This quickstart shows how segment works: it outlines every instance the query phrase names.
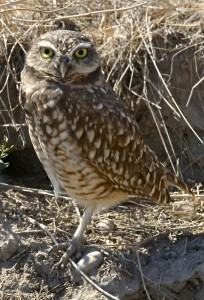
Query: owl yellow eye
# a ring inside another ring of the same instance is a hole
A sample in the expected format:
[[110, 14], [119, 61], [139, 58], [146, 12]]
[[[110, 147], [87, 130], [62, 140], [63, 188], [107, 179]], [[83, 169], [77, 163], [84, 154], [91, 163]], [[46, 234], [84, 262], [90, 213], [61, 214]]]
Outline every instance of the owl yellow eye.
[[54, 51], [50, 48], [44, 47], [42, 47], [40, 51], [42, 57], [46, 59], [52, 57], [54, 55]]
[[88, 54], [88, 50], [85, 48], [81, 48], [77, 50], [74, 54], [77, 58], [81, 59], [85, 58]]

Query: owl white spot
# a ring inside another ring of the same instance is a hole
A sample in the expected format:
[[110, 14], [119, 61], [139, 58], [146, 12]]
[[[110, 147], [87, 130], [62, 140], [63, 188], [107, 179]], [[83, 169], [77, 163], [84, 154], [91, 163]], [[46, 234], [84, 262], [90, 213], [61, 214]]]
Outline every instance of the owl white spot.
[[116, 151], [114, 156], [117, 163], [118, 161], [119, 163], [119, 158], [120, 160], [119, 155], [119, 151]]
[[148, 183], [150, 178], [150, 174], [149, 171], [146, 177], [146, 182]]
[[89, 153], [89, 157], [92, 159], [94, 159], [96, 154], [96, 150], [94, 149], [95, 148], [91, 149]]
[[118, 174], [121, 175], [123, 174], [123, 167], [121, 163], [120, 166], [118, 170]]
[[159, 190], [161, 190], [161, 186], [163, 182], [162, 178], [160, 178], [159, 185]]
[[108, 158], [110, 154], [110, 149], [106, 148], [104, 151], [104, 154], [105, 158]]
[[58, 117], [58, 115], [59, 111], [57, 110], [53, 110], [52, 114], [52, 118], [55, 119], [59, 118]]
[[136, 150], [136, 145], [137, 145], [135, 141], [133, 141], [131, 145], [131, 148], [133, 152]]
[[58, 118], [56, 119], [60, 122], [63, 120], [64, 116], [62, 113], [58, 113]]
[[157, 200], [157, 203], [160, 203], [161, 199], [161, 194], [160, 192], [159, 197]]
[[50, 126], [48, 125], [46, 125], [46, 132], [50, 135], [52, 132], [52, 130]]
[[118, 135], [123, 135], [124, 133], [123, 128], [121, 126], [118, 131]]
[[[141, 139], [139, 138], [136, 139], [136, 144], [139, 145], [140, 145], [141, 141]], [[145, 145], [144, 144], [144, 146], [145, 146]], [[145, 149], [144, 148], [144, 150], [145, 150]]]
[[55, 100], [51, 99], [53, 100], [49, 100], [47, 104], [48, 107], [50, 108], [54, 108], [55, 106]]
[[101, 103], [99, 103], [97, 107], [99, 110], [102, 109], [103, 109], [103, 104]]
[[154, 167], [154, 164], [152, 162], [149, 168], [149, 172], [152, 172]]
[[71, 128], [74, 132], [76, 129], [76, 124], [71, 124]]
[[101, 163], [103, 162], [103, 157], [101, 156], [100, 155], [97, 159], [98, 162]]
[[46, 123], [50, 120], [49, 119], [47, 115], [43, 115], [43, 122]]
[[67, 127], [67, 126], [66, 122], [63, 122], [59, 124], [58, 127], [59, 131], [62, 131], [66, 129]]
[[110, 145], [112, 143], [113, 137], [111, 133], [109, 133], [108, 138]]
[[112, 161], [111, 166], [113, 171], [116, 172], [117, 170], [117, 166], [116, 162]]
[[129, 186], [129, 182], [126, 180], [123, 182], [125, 186]]
[[52, 137], [51, 139], [51, 143], [55, 145], [58, 145], [60, 141], [59, 137]]
[[132, 156], [129, 156], [128, 158], [128, 162], [131, 163], [132, 161]]
[[152, 197], [154, 193], [156, 188], [155, 185], [154, 185], [150, 193], [149, 194], [150, 197]]
[[153, 181], [151, 182], [155, 183], [156, 177], [156, 172], [153, 172]]
[[39, 134], [41, 137], [45, 134], [44, 133], [40, 127], [37, 127], [38, 136]]
[[105, 94], [106, 94], [106, 90], [104, 88], [100, 87], [100, 90]]
[[130, 184], [134, 186], [135, 184], [135, 178], [133, 176], [130, 180]]
[[98, 138], [94, 141], [94, 145], [98, 150], [100, 148], [101, 144], [101, 140], [102, 139]]
[[133, 123], [131, 127], [132, 128], [132, 132], [133, 138], [134, 139], [136, 129]]
[[58, 132], [56, 128], [55, 128], [53, 129], [52, 130], [52, 136], [57, 136], [58, 134]]
[[124, 175], [126, 180], [129, 180], [130, 176], [128, 172], [127, 171]]
[[79, 139], [80, 139], [83, 133], [83, 128], [81, 127], [82, 128], [78, 128], [75, 132], [76, 137]]
[[122, 150], [120, 157], [120, 161], [123, 162], [126, 160], [126, 153], [123, 151]]
[[47, 142], [47, 140], [48, 140], [46, 135], [42, 136], [42, 138], [43, 142]]
[[124, 118], [126, 118], [126, 114], [123, 112], [121, 112], [121, 116]]
[[66, 131], [64, 131], [60, 133], [59, 136], [60, 140], [66, 140], [68, 135]]
[[140, 149], [139, 153], [139, 157], [138, 155], [137, 160], [140, 160], [142, 158], [143, 154], [143, 149]]
[[92, 143], [94, 138], [95, 134], [93, 130], [88, 130], [87, 133], [87, 137], [89, 142]]
[[128, 116], [127, 115], [127, 119], [129, 123], [132, 123], [132, 121], [130, 117]]
[[46, 109], [47, 109], [48, 105], [47, 107], [47, 104], [43, 104], [43, 108]]
[[89, 92], [93, 94], [94, 92], [94, 90], [90, 88], [86, 90], [90, 91]]
[[73, 121], [73, 123], [77, 124], [78, 120], [79, 120], [79, 116], [76, 116]]
[[130, 136], [127, 135], [125, 138], [124, 142], [124, 146], [127, 146], [130, 142], [131, 139]]
[[138, 179], [138, 181], [137, 185], [140, 186], [142, 184], [142, 180], [140, 179]]

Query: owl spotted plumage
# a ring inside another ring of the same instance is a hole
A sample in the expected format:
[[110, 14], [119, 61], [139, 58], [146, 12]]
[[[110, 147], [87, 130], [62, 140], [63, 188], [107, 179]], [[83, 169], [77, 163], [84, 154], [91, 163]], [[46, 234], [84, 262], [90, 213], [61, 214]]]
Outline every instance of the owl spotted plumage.
[[92, 42], [80, 33], [64, 30], [47, 33], [38, 38], [32, 45], [27, 57], [24, 69], [22, 73], [22, 94], [25, 100], [25, 110], [31, 139], [37, 154], [54, 187], [56, 196], [61, 188], [70, 196], [79, 203], [86, 206], [86, 209], [70, 246], [68, 255], [72, 254], [80, 244], [84, 230], [95, 210], [102, 206], [110, 206], [118, 203], [123, 200], [127, 199], [128, 195], [133, 195], [145, 198], [151, 198], [159, 203], [166, 203], [170, 201], [167, 185], [172, 185], [192, 194], [188, 187], [158, 161], [154, 154], [144, 142], [140, 131], [136, 122], [106, 81], [101, 71], [99, 57]]

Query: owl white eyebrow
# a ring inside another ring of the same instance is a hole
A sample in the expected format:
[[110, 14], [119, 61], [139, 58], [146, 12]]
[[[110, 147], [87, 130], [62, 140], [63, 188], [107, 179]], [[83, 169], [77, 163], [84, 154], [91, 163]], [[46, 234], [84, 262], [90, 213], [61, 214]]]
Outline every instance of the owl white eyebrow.
[[55, 51], [57, 50], [51, 42], [44, 40], [42, 40], [38, 42], [38, 46], [41, 47], [45, 47], [50, 48]]
[[92, 44], [88, 42], [82, 42], [84, 43], [79, 43], [74, 49], [75, 52], [77, 49], [84, 48], [91, 48], [92, 46]]

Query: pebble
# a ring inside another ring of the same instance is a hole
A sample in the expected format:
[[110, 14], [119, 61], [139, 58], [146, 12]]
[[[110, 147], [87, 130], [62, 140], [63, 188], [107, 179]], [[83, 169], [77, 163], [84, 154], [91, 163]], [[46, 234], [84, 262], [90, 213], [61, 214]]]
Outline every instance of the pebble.
[[108, 232], [108, 233], [113, 231], [114, 230], [116, 226], [113, 220], [105, 219], [101, 220], [100, 221], [97, 225], [97, 229], [102, 230], [100, 231]]
[[5, 261], [9, 259], [15, 253], [19, 250], [20, 244], [19, 240], [11, 235], [8, 235], [5, 240], [0, 240], [0, 259], [1, 261]]
[[103, 260], [103, 256], [101, 252], [96, 250], [91, 250], [91, 251], [86, 253], [78, 262], [77, 265], [84, 273], [88, 274], [95, 270], [102, 264]]
[[[91, 275], [95, 276], [98, 270], [98, 269], [103, 262], [103, 256], [101, 252], [92, 248], [92, 249], [87, 250], [83, 256], [78, 262], [77, 264], [78, 268], [86, 274], [86, 275], [91, 276]], [[84, 280], [83, 277], [77, 269], [73, 268], [72, 267], [71, 276], [72, 274], [71, 279], [74, 284], [82, 284]]]

